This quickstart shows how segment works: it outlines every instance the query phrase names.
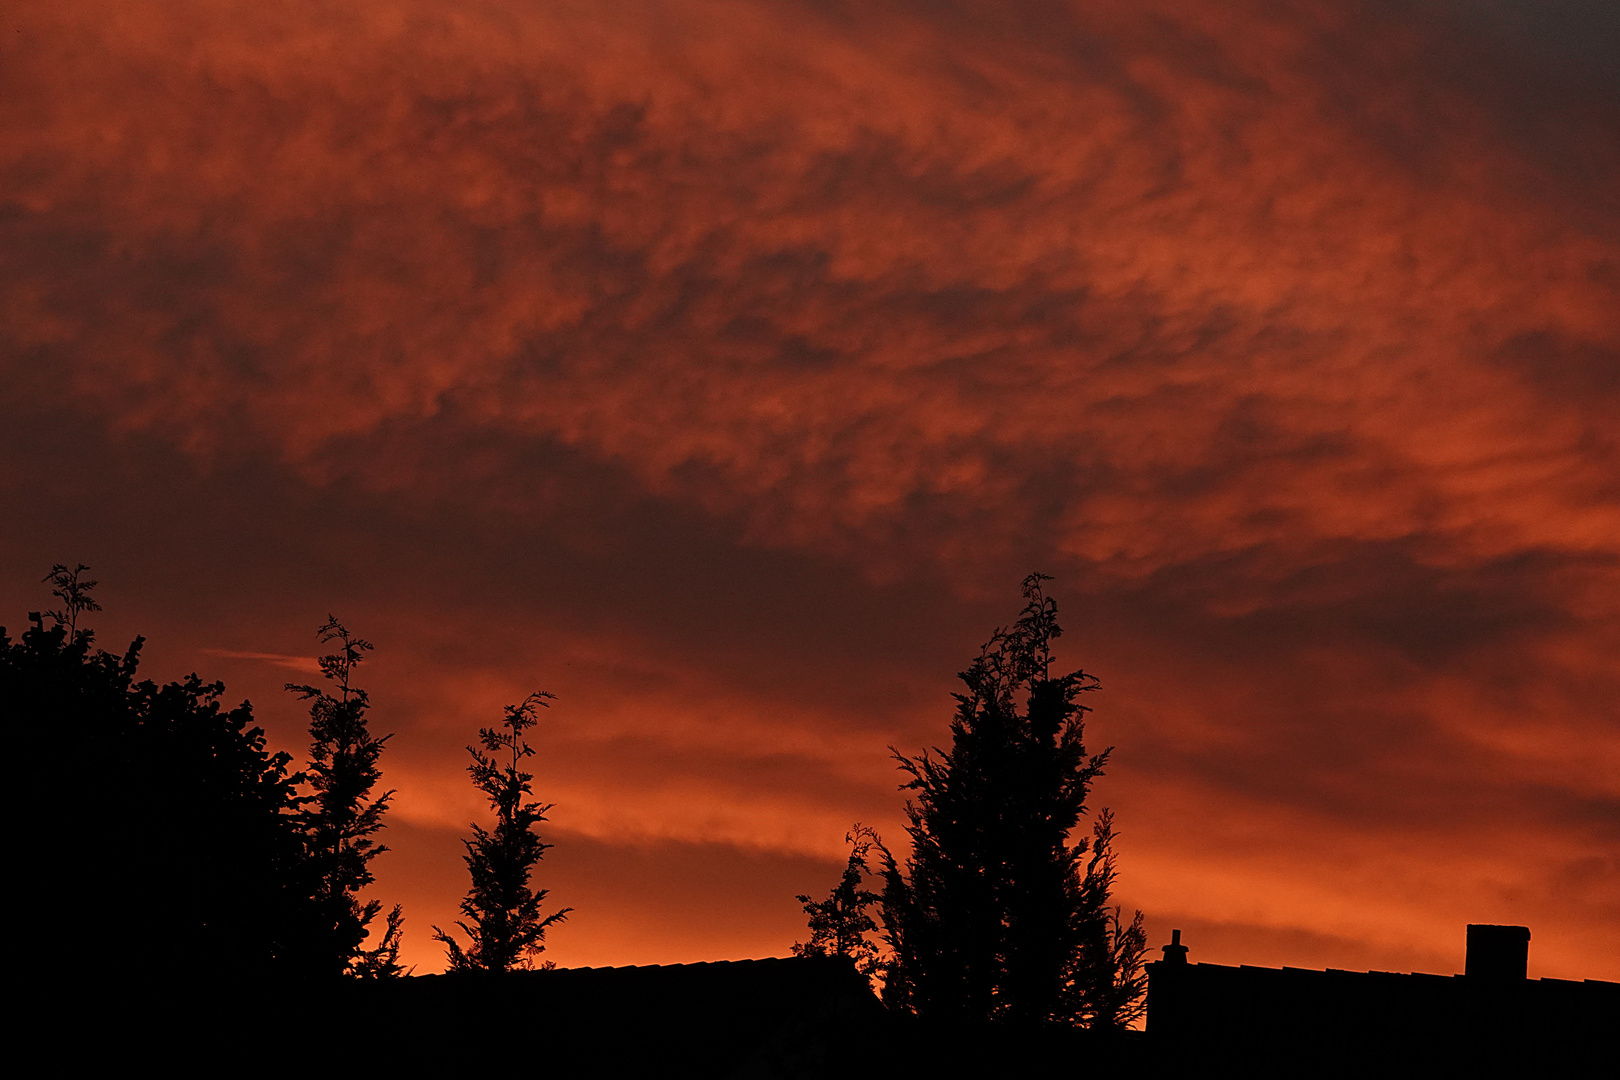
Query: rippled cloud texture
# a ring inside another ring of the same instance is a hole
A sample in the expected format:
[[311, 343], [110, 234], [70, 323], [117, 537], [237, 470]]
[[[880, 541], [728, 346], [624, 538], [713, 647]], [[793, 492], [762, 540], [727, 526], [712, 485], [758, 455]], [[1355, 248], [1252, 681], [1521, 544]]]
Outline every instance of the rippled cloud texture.
[[1117, 754], [1097, 793], [1122, 824], [1121, 900], [1147, 911], [1156, 944], [1182, 926], [1198, 960], [1455, 971], [1466, 921], [1530, 924], [1533, 974], [1620, 978], [1620, 26], [1601, 2], [814, 2], [810, 0], [75, 2], [7, 12], [0, 49], [0, 415], [4, 620], [39, 604], [49, 563], [88, 561], [103, 581], [102, 641], [148, 632], [155, 675], [198, 669], [251, 696], [277, 744], [299, 747], [298, 709], [276, 689], [304, 669], [328, 610], [381, 646], [369, 673], [398, 799], [380, 886], [406, 904], [420, 971], [441, 963], [425, 929], [450, 918], [465, 881], [455, 838], [478, 809], [459, 748], [531, 688], [557, 692], [539, 767], [557, 842], [540, 877], [578, 911], [552, 938], [561, 964], [783, 954], [802, 926], [792, 893], [830, 888], [850, 821], [902, 837], [890, 744], [909, 752], [944, 740], [954, 674], [1017, 608], [1016, 582], [1032, 567], [1057, 575], [1066, 659], [1101, 676], [1092, 736]]

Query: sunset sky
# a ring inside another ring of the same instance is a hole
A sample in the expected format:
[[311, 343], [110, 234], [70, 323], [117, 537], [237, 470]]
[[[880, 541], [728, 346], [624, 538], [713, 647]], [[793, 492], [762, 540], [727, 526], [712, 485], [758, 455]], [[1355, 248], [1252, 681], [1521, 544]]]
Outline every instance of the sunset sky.
[[[302, 755], [307, 715], [282, 683], [307, 680], [329, 612], [378, 645], [362, 672], [395, 798], [375, 895], [406, 908], [406, 961], [433, 972], [467, 880], [459, 839], [487, 811], [465, 774], [467, 742], [533, 689], [558, 696], [537, 733], [536, 792], [554, 807], [538, 882], [575, 913], [547, 939], [561, 966], [784, 956], [805, 927], [795, 893], [829, 891], [856, 820], [903, 845], [903, 797], [891, 755], [946, 743], [956, 674], [1018, 609], [1026, 572], [1054, 574], [1063, 662], [1098, 676], [1087, 742], [1116, 751], [1092, 801], [1118, 817], [1120, 903], [1143, 910], [1155, 949], [1179, 927], [1195, 961], [1456, 973], [1468, 921], [1529, 925], [1532, 976], [1620, 978], [1620, 6], [1596, 0], [66, 0], [5, 6], [0, 32], [0, 622], [18, 633], [53, 562], [92, 566], [104, 647], [147, 634], [146, 675], [221, 678], [281, 747]], [[14, 806], [14, 830], [50, 830], [50, 806]]]

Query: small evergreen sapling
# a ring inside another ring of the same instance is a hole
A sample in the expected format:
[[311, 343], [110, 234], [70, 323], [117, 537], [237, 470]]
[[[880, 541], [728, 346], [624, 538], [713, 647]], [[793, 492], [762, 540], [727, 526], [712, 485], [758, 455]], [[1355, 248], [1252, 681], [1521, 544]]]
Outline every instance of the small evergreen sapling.
[[357, 895], [374, 881], [369, 862], [388, 849], [371, 838], [384, 827], [382, 819], [394, 791], [371, 798], [371, 791], [381, 777], [378, 761], [389, 736], [373, 737], [367, 725], [368, 693], [352, 683], [354, 669], [374, 647], [331, 617], [318, 631], [322, 644], [338, 642], [339, 650], [318, 660], [323, 676], [337, 691], [311, 685], [287, 684], [286, 689], [310, 701], [311, 749], [307, 777], [314, 792], [303, 820], [313, 896], [322, 913], [321, 964], [331, 973], [363, 977], [402, 975], [398, 958], [403, 921], [397, 904], [389, 913], [380, 942], [370, 950], [363, 947], [371, 923], [381, 911], [382, 903], [374, 899], [362, 903]]
[[507, 706], [501, 728], [480, 729], [481, 748], [468, 746], [474, 764], [467, 767], [475, 786], [487, 795], [498, 818], [493, 834], [474, 822], [472, 839], [463, 840], [472, 885], [459, 907], [466, 920], [456, 923], [470, 940], [465, 948], [444, 930], [434, 926], [434, 938], [445, 944], [451, 973], [496, 972], [530, 969], [534, 958], [544, 950], [543, 938], [548, 927], [565, 919], [571, 907], [543, 916], [539, 908], [549, 890], [534, 890], [530, 883], [531, 872], [550, 844], [543, 843], [535, 830], [552, 806], [530, 799], [532, 774], [520, 770], [521, 761], [535, 753], [522, 734], [537, 723], [537, 709], [548, 706], [554, 695], [537, 691], [515, 706]]

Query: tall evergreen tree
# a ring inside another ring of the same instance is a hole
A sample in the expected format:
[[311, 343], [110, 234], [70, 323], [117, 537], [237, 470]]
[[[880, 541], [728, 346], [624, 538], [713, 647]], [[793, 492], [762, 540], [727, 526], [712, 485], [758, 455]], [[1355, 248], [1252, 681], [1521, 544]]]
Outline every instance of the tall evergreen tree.
[[1027, 607], [1013, 627], [997, 631], [961, 677], [968, 691], [958, 694], [950, 750], [913, 758], [895, 755], [916, 798], [907, 805], [912, 850], [903, 868], [885, 851], [883, 929], [891, 954], [884, 994], [891, 1004], [936, 1018], [957, 1021], [995, 1021], [1017, 1026], [1118, 1026], [1134, 1017], [1142, 991], [1140, 963], [1145, 944], [1139, 914], [1126, 926], [1108, 902], [1114, 873], [1111, 815], [1099, 814], [1090, 838], [1071, 835], [1087, 812], [1088, 791], [1107, 763], [1109, 751], [1089, 755], [1083, 743], [1085, 706], [1077, 700], [1099, 684], [1083, 671], [1052, 674], [1051, 641], [1060, 634], [1055, 601], [1043, 593], [1044, 575], [1031, 574], [1022, 585]]
[[373, 737], [367, 724], [368, 693], [353, 683], [354, 670], [374, 646], [331, 617], [318, 631], [322, 645], [338, 642], [338, 650], [319, 659], [320, 670], [330, 687], [288, 683], [285, 688], [309, 701], [311, 746], [307, 777], [313, 791], [303, 824], [313, 898], [322, 914], [318, 951], [321, 967], [330, 974], [364, 977], [400, 975], [398, 956], [402, 927], [401, 909], [396, 905], [389, 913], [378, 943], [368, 950], [363, 944], [382, 905], [376, 898], [361, 902], [359, 893], [374, 882], [370, 861], [389, 849], [372, 838], [384, 827], [382, 819], [394, 791], [371, 795], [381, 776], [378, 760], [390, 736]]
[[475, 786], [487, 796], [497, 816], [493, 834], [474, 822], [472, 839], [464, 840], [472, 887], [459, 908], [467, 920], [456, 923], [470, 940], [465, 948], [447, 932], [434, 926], [434, 937], [446, 945], [450, 971], [499, 973], [528, 968], [543, 949], [546, 929], [565, 919], [571, 907], [542, 916], [539, 909], [549, 890], [533, 890], [530, 881], [533, 868], [551, 845], [543, 843], [535, 830], [552, 807], [531, 799], [533, 775], [520, 769], [521, 761], [535, 753], [522, 734], [537, 723], [537, 709], [548, 706], [554, 695], [542, 692], [530, 694], [521, 704], [507, 707], [501, 727], [480, 729], [481, 748], [467, 747], [474, 763], [467, 767]]

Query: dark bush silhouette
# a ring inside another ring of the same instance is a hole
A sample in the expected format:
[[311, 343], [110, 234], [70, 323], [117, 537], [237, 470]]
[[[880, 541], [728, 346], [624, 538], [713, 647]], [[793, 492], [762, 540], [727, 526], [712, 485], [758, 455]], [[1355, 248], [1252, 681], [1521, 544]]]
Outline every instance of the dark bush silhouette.
[[934, 1021], [994, 1021], [1025, 1028], [1052, 1026], [1116, 1027], [1139, 1016], [1142, 991], [1141, 956], [1146, 946], [1139, 915], [1127, 926], [1108, 902], [1114, 874], [1111, 816], [1099, 814], [1091, 838], [1070, 839], [1083, 815], [1091, 783], [1102, 773], [1109, 751], [1087, 755], [1079, 695], [1097, 688], [1097, 680], [1081, 671], [1052, 675], [1050, 642], [1060, 634], [1055, 601], [1043, 594], [1044, 575], [1031, 574], [1022, 585], [1027, 607], [1012, 628], [997, 631], [962, 677], [968, 692], [958, 694], [950, 750], [913, 759], [895, 753], [917, 798], [907, 806], [912, 851], [903, 868], [885, 850], [884, 935], [892, 956], [886, 972], [885, 999]]
[[43, 961], [55, 972], [93, 972], [102, 980], [130, 978], [161, 986], [179, 979], [263, 979], [309, 973], [306, 943], [315, 918], [303, 866], [296, 783], [287, 754], [269, 753], [247, 703], [229, 711], [221, 709], [222, 683], [205, 683], [195, 674], [162, 686], [136, 678], [143, 639], [137, 637], [121, 657], [93, 648], [93, 632], [78, 625], [80, 614], [99, 609], [88, 593], [95, 583], [59, 564], [47, 578], [64, 607], [47, 615], [30, 614], [30, 627], [14, 642], [0, 627], [0, 705], [30, 751], [29, 768], [45, 771], [35, 830], [45, 838], [29, 874], [43, 917], [33, 922], [51, 952]]
[[865, 886], [872, 873], [868, 862], [872, 849], [881, 842], [873, 830], [857, 823], [845, 837], [851, 848], [844, 873], [839, 883], [824, 901], [814, 901], [807, 895], [797, 896], [808, 918], [810, 941], [792, 946], [793, 955], [804, 957], [827, 956], [845, 957], [853, 961], [858, 972], [870, 981], [877, 975], [880, 965], [879, 949], [874, 937], [877, 926], [869, 911], [882, 901], [881, 895]]
[[498, 817], [493, 834], [473, 823], [474, 838], [464, 841], [472, 885], [459, 909], [468, 920], [456, 923], [471, 940], [464, 949], [449, 933], [435, 926], [434, 937], [446, 945], [450, 972], [502, 972], [528, 968], [543, 949], [544, 932], [552, 925], [565, 919], [570, 907], [542, 917], [539, 907], [549, 891], [532, 889], [530, 875], [548, 847], [535, 831], [552, 807], [530, 799], [532, 774], [519, 770], [521, 761], [535, 753], [522, 734], [537, 723], [537, 708], [549, 707], [550, 693], [530, 694], [520, 705], [506, 707], [502, 728], [480, 729], [482, 748], [468, 747], [474, 763], [467, 768], [475, 786], [486, 794]]
[[313, 879], [313, 900], [320, 914], [319, 940], [315, 944], [323, 968], [331, 974], [381, 978], [403, 973], [398, 958], [402, 928], [402, 910], [396, 905], [389, 913], [379, 942], [368, 950], [364, 945], [371, 925], [383, 906], [379, 900], [360, 901], [358, 893], [375, 881], [369, 863], [388, 849], [371, 838], [384, 827], [382, 819], [394, 791], [370, 796], [380, 777], [379, 759], [389, 736], [373, 737], [367, 724], [368, 692], [352, 684], [354, 670], [374, 646], [330, 617], [318, 631], [322, 645], [337, 641], [338, 650], [319, 659], [322, 675], [336, 692], [318, 686], [288, 683], [286, 689], [309, 700], [311, 748], [307, 777], [314, 793], [302, 818], [308, 870]]

